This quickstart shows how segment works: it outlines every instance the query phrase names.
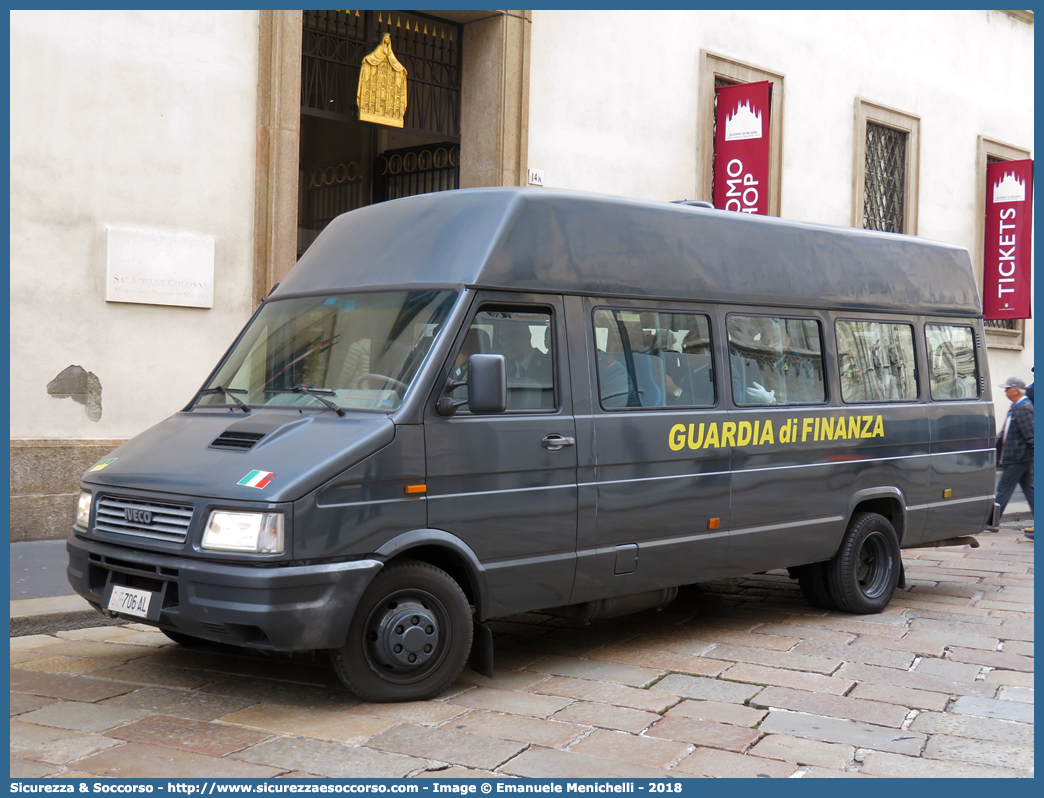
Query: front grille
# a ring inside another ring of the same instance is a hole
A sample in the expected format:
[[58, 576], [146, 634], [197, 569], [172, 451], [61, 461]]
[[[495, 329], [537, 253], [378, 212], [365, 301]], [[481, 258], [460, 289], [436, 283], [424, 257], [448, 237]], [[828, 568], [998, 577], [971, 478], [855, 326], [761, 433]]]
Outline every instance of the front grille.
[[220, 435], [210, 444], [210, 448], [225, 449], [237, 451], [246, 451], [250, 449], [260, 440], [264, 437], [264, 434], [245, 432], [236, 432], [227, 430]]
[[194, 508], [187, 506], [134, 500], [108, 496], [104, 496], [99, 499], [96, 513], [95, 528], [100, 532], [112, 533], [168, 542], [182, 543], [186, 541]]

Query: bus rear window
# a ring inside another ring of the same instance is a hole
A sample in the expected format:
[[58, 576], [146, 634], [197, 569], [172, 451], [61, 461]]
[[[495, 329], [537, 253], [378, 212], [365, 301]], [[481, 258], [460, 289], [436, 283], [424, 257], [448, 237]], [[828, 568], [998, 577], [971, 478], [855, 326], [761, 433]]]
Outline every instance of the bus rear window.
[[977, 369], [974, 332], [971, 327], [939, 324], [925, 324], [931, 394], [934, 400], [941, 401], [975, 398], [979, 396], [979, 379]]

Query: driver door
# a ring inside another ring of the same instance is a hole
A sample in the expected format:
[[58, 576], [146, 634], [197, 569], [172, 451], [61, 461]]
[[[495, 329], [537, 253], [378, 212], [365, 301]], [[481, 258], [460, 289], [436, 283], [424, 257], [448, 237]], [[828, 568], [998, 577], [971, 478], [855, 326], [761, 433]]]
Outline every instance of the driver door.
[[[464, 404], [452, 418], [439, 415], [435, 409], [436, 395], [429, 404], [425, 421], [429, 527], [459, 536], [475, 552], [487, 570], [491, 599], [488, 614], [492, 616], [567, 603], [575, 574], [577, 518], [577, 455], [565, 345], [565, 321], [561, 298], [536, 295], [481, 292], [470, 317], [444, 367], [439, 386], [452, 375], [454, 379], [466, 378], [466, 355], [477, 353], [503, 354], [508, 364], [508, 411], [499, 415], [475, 415]], [[466, 389], [457, 389], [459, 396], [466, 398]]]

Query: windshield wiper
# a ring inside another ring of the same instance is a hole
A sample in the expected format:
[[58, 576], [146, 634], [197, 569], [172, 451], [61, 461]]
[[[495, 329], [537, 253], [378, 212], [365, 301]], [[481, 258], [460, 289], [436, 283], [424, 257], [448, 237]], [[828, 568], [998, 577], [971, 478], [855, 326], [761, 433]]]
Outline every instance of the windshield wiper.
[[334, 403], [324, 398], [323, 395], [335, 395], [335, 390], [317, 389], [305, 384], [299, 384], [290, 389], [263, 388], [264, 392], [277, 393], [299, 393], [308, 395], [315, 399], [340, 416], [346, 415], [346, 411]]
[[231, 389], [218, 386], [212, 388], [200, 390], [199, 395], [218, 394], [223, 394], [229, 397], [235, 404], [235, 405], [245, 413], [250, 413], [251, 411], [248, 405], [244, 403], [234, 395], [237, 393], [245, 394], [249, 392], [244, 389]]

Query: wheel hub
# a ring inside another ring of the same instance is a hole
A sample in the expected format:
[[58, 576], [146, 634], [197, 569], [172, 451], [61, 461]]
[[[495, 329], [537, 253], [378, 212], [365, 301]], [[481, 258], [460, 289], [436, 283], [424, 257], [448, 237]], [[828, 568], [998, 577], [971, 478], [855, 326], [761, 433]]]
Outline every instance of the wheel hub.
[[384, 667], [399, 672], [412, 670], [426, 663], [435, 653], [438, 647], [440, 634], [437, 620], [434, 614], [419, 601], [411, 600], [389, 602], [377, 617], [370, 636], [375, 659]]
[[856, 570], [856, 579], [863, 594], [869, 598], [877, 598], [886, 588], [890, 572], [891, 561], [882, 535], [875, 531], [865, 539], [860, 549]]

